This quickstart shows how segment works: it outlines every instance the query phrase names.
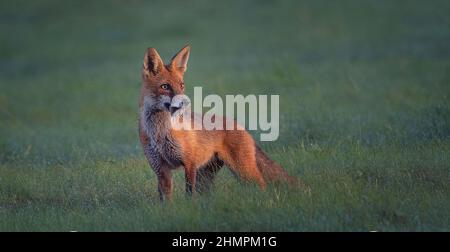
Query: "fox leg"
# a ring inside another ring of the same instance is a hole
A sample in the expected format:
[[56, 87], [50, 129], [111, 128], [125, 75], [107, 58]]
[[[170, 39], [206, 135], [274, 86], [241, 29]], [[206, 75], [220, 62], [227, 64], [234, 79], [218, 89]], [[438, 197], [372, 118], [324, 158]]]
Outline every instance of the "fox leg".
[[237, 174], [240, 178], [246, 181], [251, 181], [256, 182], [259, 186], [261, 190], [265, 190], [266, 186], [266, 183], [261, 173], [257, 167], [256, 159], [255, 157], [254, 150], [250, 149], [251, 148], [246, 149], [242, 149], [242, 148], [236, 151], [229, 151], [226, 153], [219, 153], [220, 156], [230, 168], [233, 172]]
[[223, 164], [223, 162], [216, 158], [215, 159], [211, 161], [206, 165], [199, 169], [197, 173], [196, 184], [196, 191], [200, 193], [207, 192], [210, 188], [214, 181], [214, 179], [217, 173], [221, 168]]
[[195, 189], [196, 184], [197, 172], [193, 165], [185, 165], [185, 177], [186, 189], [186, 193], [188, 196], [192, 196]]
[[166, 199], [171, 202], [173, 192], [172, 173], [170, 168], [165, 167], [161, 169], [160, 170], [159, 174], [157, 174], [158, 180], [158, 189], [160, 200], [163, 201]]
[[172, 173], [171, 169], [169, 165], [164, 163], [164, 162], [159, 163], [157, 162], [151, 162], [151, 165], [153, 168], [157, 177], [158, 185], [158, 189], [159, 197], [161, 201], [167, 200], [170, 201], [172, 200], [173, 188], [173, 184]]
[[160, 200], [162, 201], [166, 200], [171, 201], [172, 199], [173, 189], [173, 185], [172, 172], [170, 166], [166, 164], [162, 163], [154, 162], [149, 162], [152, 167], [157, 177], [158, 185], [158, 191]]
[[230, 165], [231, 169], [233, 169], [238, 174], [240, 178], [246, 181], [253, 181], [257, 183], [263, 192], [266, 188], [266, 183], [262, 175], [258, 169], [257, 170], [256, 161], [254, 164], [250, 163], [250, 164], [243, 165], [239, 165], [235, 164], [234, 165]]
[[153, 169], [157, 177], [158, 183], [158, 190], [159, 196], [161, 201], [167, 200], [171, 201], [173, 189], [172, 176], [171, 168], [168, 163], [161, 159], [161, 157], [147, 145], [144, 145], [144, 153], [150, 165]]

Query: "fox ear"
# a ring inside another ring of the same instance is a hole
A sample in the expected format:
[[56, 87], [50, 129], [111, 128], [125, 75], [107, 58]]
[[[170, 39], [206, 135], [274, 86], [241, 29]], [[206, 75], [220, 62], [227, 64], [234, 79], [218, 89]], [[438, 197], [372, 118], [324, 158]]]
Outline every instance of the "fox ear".
[[153, 75], [157, 75], [161, 70], [164, 64], [156, 49], [152, 48], [148, 48], [146, 53], [144, 57], [143, 66], [143, 73], [146, 75], [152, 74]]
[[184, 73], [187, 69], [187, 65], [189, 57], [190, 51], [190, 45], [187, 45], [178, 52], [172, 59], [171, 64], [170, 64], [173, 69], [177, 69], [178, 70], [182, 73], [184, 74]]

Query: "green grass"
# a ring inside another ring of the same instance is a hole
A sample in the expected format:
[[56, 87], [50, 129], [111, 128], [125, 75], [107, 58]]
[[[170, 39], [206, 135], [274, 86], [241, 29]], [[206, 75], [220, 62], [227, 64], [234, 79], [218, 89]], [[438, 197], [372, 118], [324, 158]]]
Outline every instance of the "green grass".
[[[0, 231], [364, 231], [450, 231], [450, 25], [448, 1], [235, 1], [224, 3], [197, 0], [173, 2], [115, 1], [97, 1], [93, 3], [78, 1], [3, 1], [0, 5], [0, 177]], [[220, 174], [211, 194], [191, 200], [184, 198], [183, 171], [175, 172], [175, 200], [172, 205], [160, 204], [156, 190], [156, 179], [145, 159], [138, 141], [137, 128], [140, 69], [145, 48], [155, 46], [166, 61], [187, 42], [193, 46], [186, 81], [189, 95], [193, 86], [204, 86], [204, 94], [280, 94], [280, 137], [276, 142], [260, 143], [270, 156], [311, 187], [311, 194], [284, 187], [271, 187], [263, 194], [255, 185], [241, 184], [225, 169]]]

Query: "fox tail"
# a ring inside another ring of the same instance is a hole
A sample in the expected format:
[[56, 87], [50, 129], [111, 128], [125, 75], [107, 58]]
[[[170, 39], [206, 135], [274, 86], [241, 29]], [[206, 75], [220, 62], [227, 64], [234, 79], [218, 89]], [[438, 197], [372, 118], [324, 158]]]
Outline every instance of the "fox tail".
[[262, 174], [265, 180], [270, 183], [287, 183], [287, 184], [306, 189], [307, 188], [302, 181], [295, 177], [290, 175], [279, 165], [270, 159], [263, 151], [259, 146], [255, 144], [256, 150], [256, 161], [258, 169]]

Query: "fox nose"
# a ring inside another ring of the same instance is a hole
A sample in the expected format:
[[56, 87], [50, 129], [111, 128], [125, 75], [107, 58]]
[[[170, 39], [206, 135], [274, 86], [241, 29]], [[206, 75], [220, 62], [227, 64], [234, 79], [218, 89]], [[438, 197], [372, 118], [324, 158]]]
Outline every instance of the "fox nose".
[[178, 110], [183, 107], [183, 102], [178, 102], [176, 103], [172, 103], [170, 106], [170, 110], [171, 114], [172, 114]]
[[172, 114], [180, 109], [184, 108], [189, 106], [190, 102], [188, 97], [184, 95], [177, 95], [172, 98], [170, 106], [170, 111]]
[[181, 108], [183, 106], [183, 102], [181, 101], [177, 102], [173, 102], [170, 106], [172, 108]]
[[169, 102], [166, 102], [165, 101], [164, 106], [168, 111], [170, 109], [171, 105]]

